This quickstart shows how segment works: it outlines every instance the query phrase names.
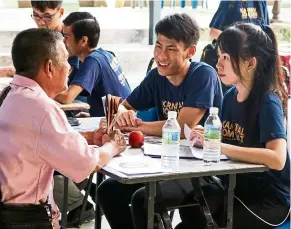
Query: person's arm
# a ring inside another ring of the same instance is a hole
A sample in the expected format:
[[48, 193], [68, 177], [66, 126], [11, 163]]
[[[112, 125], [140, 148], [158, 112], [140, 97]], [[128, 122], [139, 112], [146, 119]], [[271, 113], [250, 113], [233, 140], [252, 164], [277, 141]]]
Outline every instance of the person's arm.
[[84, 91], [89, 95], [90, 95], [95, 85], [99, 75], [100, 69], [100, 64], [94, 59], [90, 57], [87, 57], [84, 62], [84, 63], [81, 64], [80, 68], [76, 74], [76, 75], [71, 83], [71, 84], [67, 90], [62, 92], [55, 97], [55, 100], [62, 104], [67, 104], [72, 103], [79, 94], [83, 91]]
[[13, 77], [15, 73], [15, 68], [12, 66], [8, 67], [0, 67], [0, 77], [6, 77], [4, 76]]
[[[221, 144], [221, 152], [232, 159], [256, 164], [265, 164], [268, 168], [278, 170], [282, 170], [286, 162], [287, 151], [286, 136], [286, 131], [284, 121], [284, 117], [283, 112], [282, 105], [278, 97], [274, 96], [262, 105], [259, 114], [260, 140], [260, 144], [265, 144], [265, 148], [250, 147], [238, 146], [233, 145], [224, 143]], [[190, 139], [199, 139], [198, 143], [198, 147], [203, 147], [203, 141], [204, 137], [203, 132], [203, 128], [195, 127], [192, 131]]]
[[[190, 76], [189, 81], [187, 81], [187, 85], [189, 88], [189, 92], [186, 96], [183, 106], [178, 116], [178, 121], [180, 125], [181, 129], [181, 137], [184, 138], [184, 126], [185, 122], [190, 128], [192, 128], [197, 125], [204, 115], [207, 110], [214, 105], [218, 106], [218, 104], [214, 104], [215, 99], [220, 94], [222, 102], [222, 94], [221, 89], [219, 86], [219, 80], [217, 75], [214, 69], [206, 65], [202, 65], [192, 72]], [[134, 126], [121, 126], [122, 130], [127, 131], [140, 130], [145, 134], [157, 136], [162, 136], [162, 128], [165, 122], [166, 121], [158, 121], [156, 122], [141, 122]], [[219, 108], [221, 108], [221, 104], [219, 104]]]
[[84, 89], [80, 86], [76, 85], [70, 85], [68, 89], [68, 90], [65, 91], [57, 95], [55, 98], [56, 101], [62, 104], [68, 104], [72, 103], [75, 99], [83, 90]]
[[125, 111], [131, 110], [136, 111], [127, 101], [126, 99], [123, 101], [122, 102], [119, 106], [118, 108], [118, 112], [122, 112], [121, 113]]
[[[192, 128], [197, 125], [202, 118], [206, 111], [206, 109], [197, 108], [183, 107], [180, 112], [178, 117], [178, 121], [181, 128], [181, 138], [185, 138], [184, 133], [184, 124], [186, 124], [191, 128]], [[132, 131], [137, 130], [142, 132], [147, 135], [156, 136], [162, 136], [162, 128], [165, 122], [166, 121], [157, 121], [153, 122], [142, 122], [139, 126], [135, 127], [121, 127], [121, 130], [126, 131]]]
[[222, 32], [221, 30], [214, 28], [210, 28], [210, 36], [213, 40], [217, 40], [217, 39]]
[[210, 30], [210, 34], [209, 34], [211, 38], [216, 40], [221, 33], [223, 29], [224, 28], [229, 25], [235, 22], [233, 17], [235, 16], [233, 15], [232, 15], [234, 11], [233, 8], [234, 8], [236, 3], [235, 3], [232, 1], [220, 1], [219, 7], [213, 16], [211, 21], [209, 25]]
[[[221, 143], [221, 153], [227, 156], [233, 160], [237, 160], [239, 161], [257, 164], [262, 164], [267, 166], [268, 168], [278, 170], [282, 170], [285, 164], [286, 158], [286, 140], [282, 138], [278, 138], [280, 139], [276, 139], [266, 142], [266, 148], [243, 147], [239, 146], [232, 145], [224, 143]], [[199, 127], [196, 127], [192, 130], [190, 139], [191, 141], [195, 139], [196, 144], [194, 146], [203, 148], [203, 138], [204, 140], [203, 128]]]
[[116, 118], [117, 124], [121, 127], [130, 126], [135, 128], [137, 123], [141, 124], [141, 120], [136, 118], [136, 110], [145, 109], [154, 107], [153, 95], [155, 87], [156, 70], [152, 70], [146, 77], [139, 86], [135, 88], [133, 92], [119, 105], [117, 114]]
[[119, 105], [118, 109], [116, 119], [117, 124], [121, 127], [128, 126], [132, 126], [132, 127], [136, 126], [136, 124], [141, 122], [141, 120], [136, 117], [136, 110], [128, 103], [126, 99]]
[[221, 152], [234, 160], [238, 160], [240, 161], [258, 164], [265, 164], [268, 168], [278, 170], [282, 170], [284, 167], [286, 159], [286, 147], [287, 147], [285, 139], [275, 139], [266, 143], [266, 148], [255, 148], [241, 147], [222, 143], [221, 148]]
[[[89, 145], [84, 137], [73, 129], [68, 122], [67, 119], [61, 109], [57, 107], [57, 108], [51, 110], [44, 119], [41, 126], [35, 157], [46, 165], [58, 171], [62, 174], [68, 177], [77, 183], [83, 180], [93, 172], [100, 169], [110, 161], [112, 157], [125, 149], [124, 144], [121, 148], [113, 138], [107, 138], [104, 145], [98, 148], [93, 145]], [[97, 137], [92, 137], [95, 142]], [[104, 133], [100, 138], [103, 138]]]

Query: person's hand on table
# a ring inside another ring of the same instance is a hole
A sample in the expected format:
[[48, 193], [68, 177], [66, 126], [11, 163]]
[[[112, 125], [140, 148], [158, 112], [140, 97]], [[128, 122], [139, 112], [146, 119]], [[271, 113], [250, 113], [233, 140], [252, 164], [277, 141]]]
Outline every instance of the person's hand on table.
[[[134, 111], [130, 110], [125, 110], [127, 111], [120, 111], [117, 113], [115, 118], [113, 119], [115, 123], [114, 127], [115, 129], [119, 129], [123, 132], [128, 132], [133, 131], [138, 129], [136, 128], [142, 124], [142, 120], [136, 117], [136, 113]], [[107, 128], [107, 123], [106, 118], [101, 118], [99, 125], [100, 128]]]
[[107, 123], [106, 118], [101, 118], [99, 124], [99, 128], [107, 128]]
[[100, 128], [94, 131], [93, 134], [93, 144], [94, 144], [101, 147], [107, 143], [112, 143], [114, 150], [114, 154], [117, 155], [124, 151], [126, 148], [126, 141], [124, 135], [117, 129], [108, 134], [107, 132], [107, 128], [101, 127]]
[[97, 165], [94, 171], [97, 172], [103, 167], [111, 161], [114, 156], [118, 155], [126, 149], [126, 142], [125, 137], [121, 134], [120, 130], [115, 130], [108, 134], [107, 129], [108, 128], [103, 128], [101, 127], [93, 132], [93, 144], [94, 144], [100, 147], [98, 148], [99, 154], [99, 160]]
[[190, 141], [193, 147], [203, 148], [204, 136], [204, 127], [203, 127], [200, 125], [199, 125], [195, 127], [191, 130], [190, 137]]
[[132, 110], [122, 110], [124, 111], [119, 111], [116, 115], [116, 122], [119, 127], [136, 127], [142, 124], [142, 120], [136, 117], [136, 112]]

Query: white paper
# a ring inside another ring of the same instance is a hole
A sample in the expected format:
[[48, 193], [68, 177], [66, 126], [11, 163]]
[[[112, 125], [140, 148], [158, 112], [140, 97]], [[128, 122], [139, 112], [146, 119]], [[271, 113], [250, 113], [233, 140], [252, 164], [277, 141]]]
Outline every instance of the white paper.
[[[185, 137], [187, 140], [193, 156], [198, 159], [203, 159], [203, 149], [197, 148], [198, 147], [193, 147], [193, 142], [190, 141], [190, 139], [191, 129], [186, 125], [188, 124], [184, 124], [184, 133]], [[220, 156], [221, 161], [222, 160], [228, 160], [229, 158], [222, 154]]]
[[139, 174], [145, 174], [158, 173], [162, 172], [160, 160], [154, 159], [150, 157], [146, 156], [119, 156], [121, 157], [116, 157], [108, 163], [107, 167], [109, 167], [113, 169], [128, 175]]
[[[163, 144], [148, 143], [144, 143], [143, 147], [144, 153], [146, 156], [155, 157], [161, 157], [162, 153], [164, 149], [162, 145]], [[179, 150], [179, 154], [180, 158], [190, 159], [193, 158], [191, 151], [189, 147], [190, 146], [186, 146], [180, 145]]]

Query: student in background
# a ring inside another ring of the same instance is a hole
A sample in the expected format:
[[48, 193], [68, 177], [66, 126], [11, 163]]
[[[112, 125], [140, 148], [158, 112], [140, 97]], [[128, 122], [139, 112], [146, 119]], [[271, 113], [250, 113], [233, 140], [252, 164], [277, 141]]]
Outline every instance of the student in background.
[[267, 4], [265, 0], [251, 1], [253, 0], [245, 0], [231, 1], [221, 1], [219, 7], [216, 12], [211, 21], [209, 26], [210, 28], [210, 35], [212, 39], [217, 39], [220, 33], [226, 28], [232, 24], [236, 22], [247, 22], [252, 23], [263, 26], [265, 25], [269, 25], [269, 17], [268, 13]]
[[88, 96], [88, 102], [91, 108], [89, 112], [91, 117], [100, 117], [104, 116], [104, 110], [102, 101], [102, 97], [108, 94], [121, 97], [123, 100], [130, 94], [131, 90], [124, 73], [117, 59], [110, 53], [100, 47], [97, 48], [100, 36], [100, 29], [99, 24], [95, 18], [76, 21], [75, 18], [78, 17], [81, 12], [73, 12], [64, 21], [64, 34], [66, 46], [70, 54], [78, 57], [82, 63], [78, 72], [71, 82], [68, 90], [61, 93], [54, 99], [63, 104], [71, 103], [78, 95]]

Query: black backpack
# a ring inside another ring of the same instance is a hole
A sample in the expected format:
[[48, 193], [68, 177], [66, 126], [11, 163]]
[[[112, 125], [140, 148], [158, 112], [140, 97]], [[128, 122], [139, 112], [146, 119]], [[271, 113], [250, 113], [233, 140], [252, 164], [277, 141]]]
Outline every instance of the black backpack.
[[[218, 61], [218, 57], [216, 49], [216, 40], [213, 40], [211, 44], [206, 45], [203, 50], [200, 61], [204, 62], [211, 66], [217, 71], [216, 66], [216, 65]], [[223, 93], [224, 95], [226, 91], [232, 87], [224, 84], [221, 81], [221, 84]]]
[[216, 40], [213, 40], [212, 43], [209, 44], [204, 47], [200, 60], [201, 61], [206, 63], [213, 67], [216, 71], [216, 65], [218, 61], [218, 58], [216, 48]]

